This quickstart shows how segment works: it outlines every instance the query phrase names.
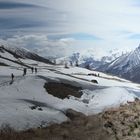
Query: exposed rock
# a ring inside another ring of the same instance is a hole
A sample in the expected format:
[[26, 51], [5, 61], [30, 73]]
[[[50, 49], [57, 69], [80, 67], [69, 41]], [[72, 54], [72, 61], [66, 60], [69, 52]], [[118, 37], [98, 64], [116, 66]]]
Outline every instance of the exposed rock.
[[64, 83], [54, 82], [49, 82], [45, 84], [44, 87], [48, 93], [54, 96], [62, 99], [67, 98], [70, 96], [78, 97], [78, 98], [82, 96], [82, 94], [83, 94], [81, 90], [83, 89], [80, 87], [79, 87], [72, 85]]
[[98, 81], [93, 79], [93, 80], [90, 81], [97, 84], [98, 84]]
[[66, 110], [66, 116], [72, 120], [76, 119], [77, 118], [82, 118], [87, 117], [82, 113], [78, 112], [71, 109], [67, 109], [69, 110]]
[[103, 120], [105, 129], [112, 135], [114, 135], [116, 138], [116, 140], [139, 140], [140, 138], [140, 100], [138, 99], [136, 99], [135, 102], [128, 102], [128, 104], [126, 105], [121, 106], [117, 109], [108, 110], [101, 114], [101, 116]]

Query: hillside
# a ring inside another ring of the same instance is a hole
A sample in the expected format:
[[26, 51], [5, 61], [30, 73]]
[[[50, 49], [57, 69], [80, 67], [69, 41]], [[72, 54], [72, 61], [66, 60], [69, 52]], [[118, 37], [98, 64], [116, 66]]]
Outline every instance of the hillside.
[[9, 140], [7, 139], [14, 140], [30, 140], [28, 139], [39, 140], [53, 139], [62, 140], [68, 139], [77, 140], [83, 140], [87, 139], [102, 140], [139, 140], [140, 138], [140, 119], [139, 115], [140, 111], [140, 100], [136, 98], [134, 102], [128, 102], [128, 104], [124, 105], [122, 105], [118, 108], [111, 108], [99, 114], [95, 115], [86, 116], [83, 114], [79, 112], [77, 112], [71, 109], [67, 110], [65, 114], [71, 120], [67, 120], [67, 121], [60, 124], [54, 124], [50, 126], [43, 128], [41, 125], [40, 128], [34, 129], [30, 129], [26, 131], [24, 131], [18, 132], [12, 129], [8, 126], [4, 126], [2, 131], [0, 133], [0, 138], [3, 140]]
[[40, 62], [48, 64], [52, 64], [52, 62], [47, 59], [40, 56], [24, 48], [17, 48], [15, 47], [11, 48], [13, 47], [0, 46], [0, 63], [1, 65], [16, 66], [24, 66], [28, 67], [28, 64], [24, 63], [24, 61], [25, 63], [27, 59], [33, 62], [34, 61], [35, 63]]
[[[127, 80], [96, 71], [92, 71], [87, 69], [73, 66], [65, 68], [63, 65], [54, 65], [48, 64], [27, 58], [17, 58], [7, 51], [1, 49], [1, 56], [0, 60], [8, 66], [0, 65], [0, 111], [1, 109], [0, 118], [0, 127], [2, 130], [0, 134], [1, 137], [11, 137], [16, 136], [16, 138], [22, 136], [22, 139], [30, 139], [31, 137], [35, 137], [34, 134], [38, 135], [39, 138], [48, 138], [47, 136], [53, 137], [52, 135], [62, 138], [69, 138], [76, 139], [82, 132], [81, 139], [87, 138], [94, 137], [98, 140], [103, 138], [108, 140], [114, 138], [111, 132], [108, 136], [108, 128], [104, 129], [104, 123], [105, 121], [101, 121], [103, 117], [99, 115], [111, 108], [115, 108], [125, 104], [131, 102], [140, 97], [140, 85], [131, 82]], [[31, 67], [37, 67], [37, 73], [31, 71]], [[23, 77], [23, 68], [27, 68], [27, 74]], [[15, 76], [12, 82], [11, 76], [11, 72]], [[70, 135], [71, 131], [74, 135]], [[23, 137], [22, 133], [26, 134]], [[77, 131], [72, 131], [76, 129], [77, 127]], [[39, 130], [40, 134], [37, 134]], [[65, 133], [59, 133], [60, 131]], [[100, 135], [101, 131], [103, 135]], [[18, 132], [20, 129], [21, 133]], [[42, 135], [46, 133], [47, 135]]]
[[[67, 120], [68, 119], [64, 113], [67, 109], [71, 108], [76, 111], [89, 115], [95, 114], [101, 112], [105, 109], [127, 103], [127, 101], [133, 101], [135, 97], [139, 97], [139, 84], [134, 84], [128, 81], [101, 73], [99, 77], [90, 75], [87, 74], [94, 73], [98, 74], [98, 72], [90, 71], [86, 69], [76, 67], [72, 67], [68, 69], [64, 68], [61, 66], [44, 65], [44, 67], [37, 65], [38, 70], [38, 74], [33, 74], [29, 68], [26, 76], [22, 76], [23, 72], [21, 68], [16, 67], [16, 68], [1, 66], [0, 69], [0, 105], [1, 112], [0, 117], [0, 125], [7, 123], [12, 127], [18, 130], [29, 129], [27, 128], [37, 127], [41, 125], [46, 126], [53, 123], [59, 123]], [[65, 89], [70, 91], [64, 98], [54, 96], [54, 90], [58, 91], [59, 95], [59, 90], [63, 92], [60, 93], [63, 94]], [[10, 86], [10, 75], [12, 72], [15, 76], [14, 82]], [[54, 84], [54, 89], [49, 86], [44, 88], [45, 83], [50, 83]], [[91, 82], [91, 80], [97, 80], [98, 84]], [[62, 88], [58, 89], [60, 84], [61, 82]], [[75, 95], [71, 94], [72, 90], [75, 92]], [[9, 118], [7, 114], [10, 114], [10, 118]]]
[[117, 75], [124, 78], [132, 81], [135, 82], [139, 83], [140, 81], [140, 65], [139, 67], [140, 63], [140, 46], [138, 46], [135, 50], [130, 52], [130, 53], [125, 54], [119, 57], [110, 63], [105, 65], [103, 65], [99, 68], [98, 69], [98, 70], [110, 73], [116, 75]]

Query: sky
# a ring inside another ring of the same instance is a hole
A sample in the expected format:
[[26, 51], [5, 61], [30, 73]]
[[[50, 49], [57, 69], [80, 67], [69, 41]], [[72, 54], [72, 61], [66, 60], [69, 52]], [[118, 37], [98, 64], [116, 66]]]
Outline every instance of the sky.
[[25, 47], [28, 49], [35, 51], [44, 56], [55, 56], [59, 57], [69, 55], [74, 52], [83, 52], [89, 50], [96, 52], [99, 57], [102, 55], [106, 55], [110, 50], [117, 49], [121, 51], [127, 51], [135, 49], [139, 45], [140, 41], [139, 39], [140, 37], [140, 0], [23, 0], [0, 0], [0, 43], [9, 46], [14, 46]]

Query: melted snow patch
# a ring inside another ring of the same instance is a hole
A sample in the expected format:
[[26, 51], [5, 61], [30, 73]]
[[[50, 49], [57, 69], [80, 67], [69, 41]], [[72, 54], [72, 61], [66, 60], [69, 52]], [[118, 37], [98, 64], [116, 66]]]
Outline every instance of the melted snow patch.
[[134, 100], [136, 96], [133, 92], [134, 91], [128, 92], [125, 88], [115, 87], [110, 87], [105, 89], [92, 91], [86, 90], [83, 91], [84, 93], [82, 97], [81, 96], [82, 101], [84, 99], [89, 100], [88, 107], [89, 105], [89, 114], [98, 113], [104, 110], [105, 109], [112, 107], [115, 107], [121, 105], [119, 104], [124, 104], [128, 102], [126, 101], [134, 101]]

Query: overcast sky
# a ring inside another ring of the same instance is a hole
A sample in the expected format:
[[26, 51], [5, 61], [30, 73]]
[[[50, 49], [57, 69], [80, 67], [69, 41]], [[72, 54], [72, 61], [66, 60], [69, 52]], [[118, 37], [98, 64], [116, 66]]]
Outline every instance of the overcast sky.
[[53, 54], [59, 56], [63, 55], [67, 55], [75, 51], [84, 51], [88, 49], [92, 49], [96, 51], [96, 52], [100, 51], [99, 55], [103, 54], [107, 51], [112, 50], [117, 48], [120, 50], [128, 50], [136, 48], [139, 44], [140, 32], [140, 0], [23, 0], [0, 0], [0, 31], [1, 43], [4, 43], [8, 45], [25, 47], [32, 50], [35, 50], [46, 56]]

